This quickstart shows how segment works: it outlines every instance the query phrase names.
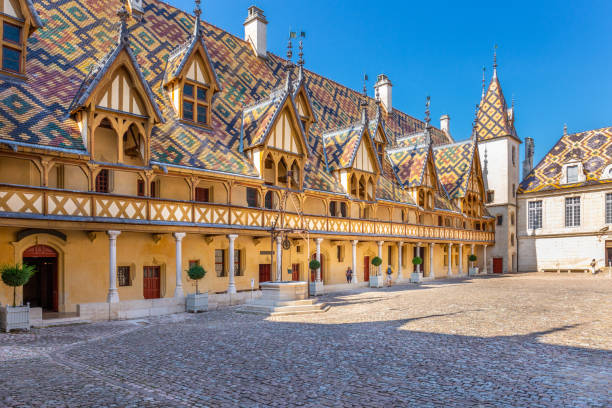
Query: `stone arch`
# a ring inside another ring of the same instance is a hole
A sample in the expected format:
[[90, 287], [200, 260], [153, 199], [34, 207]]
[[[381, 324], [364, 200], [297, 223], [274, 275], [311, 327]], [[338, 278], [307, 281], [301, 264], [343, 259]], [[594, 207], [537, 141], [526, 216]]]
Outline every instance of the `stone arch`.
[[280, 157], [282, 158], [278, 161], [277, 170], [277, 175], [278, 185], [286, 187], [288, 184], [288, 167], [284, 157]]

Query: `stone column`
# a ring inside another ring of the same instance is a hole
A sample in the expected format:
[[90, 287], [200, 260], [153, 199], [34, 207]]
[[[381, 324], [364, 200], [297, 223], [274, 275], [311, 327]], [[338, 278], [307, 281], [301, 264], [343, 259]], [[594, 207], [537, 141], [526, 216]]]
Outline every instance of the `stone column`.
[[275, 281], [282, 281], [282, 237], [277, 235], [276, 240], [276, 276]]
[[176, 279], [176, 284], [175, 288], [174, 297], [180, 297], [184, 296], [183, 292], [182, 283], [182, 241], [186, 234], [187, 233], [178, 232], [180, 233], [173, 233], [173, 237], [175, 238], [175, 257]]
[[434, 266], [434, 247], [435, 243], [430, 243], [429, 246], [429, 270], [429, 276], [433, 279], [435, 279]]
[[463, 245], [465, 244], [459, 244], [459, 275], [463, 275]]
[[452, 243], [449, 243], [448, 246], [448, 273], [447, 271], [448, 277], [450, 277], [452, 276]]
[[353, 240], [352, 242], [351, 240], [352, 248], [352, 259], [353, 279], [353, 283], [357, 284], [358, 283], [357, 272], [357, 245], [359, 241], [357, 240]]
[[[317, 238], [315, 239], [316, 247], [316, 259], [320, 264], [321, 260], [321, 251], [320, 253], [321, 247], [321, 242], [324, 240], [321, 238]], [[319, 267], [316, 271], [316, 277], [315, 281], [317, 282], [321, 282], [321, 267]]]
[[[381, 260], [383, 259], [382, 252], [382, 248], [384, 244], [384, 241], [379, 241], [377, 242], [378, 248], [378, 256]], [[378, 268], [378, 274], [380, 274], [382, 273], [381, 269], [382, 265], [382, 262], [381, 264]]]
[[239, 236], [235, 234], [231, 234], [227, 236], [229, 241], [229, 265], [228, 272], [229, 276], [228, 293], [231, 294], [237, 294], [236, 288], [235, 281], [235, 249], [234, 241]]
[[398, 242], [397, 247], [398, 245], [398, 271], [397, 280], [398, 282], [402, 280], [403, 280], [402, 267], [402, 254], [403, 242]]
[[484, 264], [483, 265], [483, 269], [482, 273], [485, 274], [487, 274], [488, 273], [487, 268], [487, 245], [484, 245], [483, 248], [483, 260]]
[[119, 231], [109, 230], [107, 233], [109, 237], [109, 289], [107, 299], [107, 303], [115, 303], [119, 302], [119, 296], [117, 288], [117, 280], [116, 249], [116, 245], [117, 237], [122, 233]]

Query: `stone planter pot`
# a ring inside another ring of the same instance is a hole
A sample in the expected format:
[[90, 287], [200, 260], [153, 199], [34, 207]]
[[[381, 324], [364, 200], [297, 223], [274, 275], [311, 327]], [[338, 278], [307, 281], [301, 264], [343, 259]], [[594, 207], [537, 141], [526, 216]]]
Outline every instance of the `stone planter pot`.
[[421, 272], [413, 272], [411, 275], [410, 282], [413, 283], [418, 283], [422, 282], [423, 277]]
[[25, 306], [19, 306], [15, 307], [7, 306], [2, 309], [0, 314], [1, 316], [1, 324], [2, 328], [7, 332], [14, 329], [23, 329], [30, 330], [30, 321], [29, 317], [30, 309], [29, 304]]
[[310, 295], [315, 296], [319, 296], [324, 294], [324, 284], [322, 281], [316, 282], [310, 282], [309, 285]]
[[208, 300], [209, 296], [207, 291], [207, 293], [195, 294], [188, 294], [186, 298], [186, 311], [190, 313], [208, 311]]
[[374, 288], [382, 288], [384, 285], [384, 276], [380, 275], [371, 275], [369, 281], [369, 287]]
[[469, 276], [473, 276], [478, 275], [479, 269], [478, 267], [470, 267], [468, 271]]

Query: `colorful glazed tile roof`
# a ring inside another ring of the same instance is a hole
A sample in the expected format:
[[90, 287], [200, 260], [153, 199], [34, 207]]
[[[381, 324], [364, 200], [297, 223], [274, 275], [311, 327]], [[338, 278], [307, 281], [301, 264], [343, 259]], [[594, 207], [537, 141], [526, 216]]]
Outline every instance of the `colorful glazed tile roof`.
[[243, 149], [250, 148], [260, 145], [265, 141], [265, 138], [271, 128], [275, 118], [279, 113], [288, 95], [286, 92], [276, 92], [268, 98], [261, 102], [246, 108], [243, 111], [241, 141], [241, 146]]
[[[251, 145], [262, 137], [273, 114], [275, 90], [281, 89], [285, 81], [285, 60], [271, 53], [264, 59], [256, 57], [250, 44], [213, 25], [202, 22], [202, 37], [221, 90], [214, 96], [210, 130], [188, 125], [179, 120], [164, 86], [168, 73], [174, 75], [188, 56], [194, 33], [194, 17], [161, 1], [150, 0], [145, 3], [144, 18], [139, 21], [130, 20], [131, 37], [129, 47], [160, 111], [164, 121], [153, 127], [151, 145], [151, 156], [154, 163], [195, 168], [199, 170], [221, 172], [248, 177], [258, 177], [257, 171], [244, 153], [243, 117], [256, 131], [248, 136]], [[70, 115], [72, 101], [79, 100], [94, 67], [117, 48], [119, 19], [115, 13], [121, 5], [121, 0], [37, 0], [33, 5], [45, 26], [35, 31], [28, 42], [27, 81], [0, 77], [0, 141], [50, 149], [62, 149], [87, 155], [79, 128]], [[330, 144], [334, 146], [335, 155], [325, 147], [323, 135], [338, 129], [348, 129], [361, 119], [359, 104], [363, 97], [360, 93], [313, 72], [303, 69], [303, 83], [316, 119], [307, 136], [309, 154], [305, 170], [305, 188], [336, 193], [345, 193], [334, 176], [327, 171], [326, 156], [331, 166], [344, 166], [351, 161], [351, 151], [356, 139], [351, 132]], [[396, 109], [388, 115], [378, 116], [378, 103], [368, 98], [368, 117], [380, 120], [392, 148], [400, 138], [423, 131], [423, 122]], [[397, 184], [391, 164], [386, 161], [382, 165], [382, 193]], [[434, 146], [453, 142], [452, 138], [437, 128], [431, 128], [431, 138]], [[398, 194], [383, 193], [390, 197], [400, 197], [400, 201], [411, 201]], [[420, 171], [410, 170], [409, 180]]]
[[436, 168], [440, 182], [444, 187], [451, 199], [458, 198], [465, 196], [468, 186], [473, 166], [473, 160], [475, 156], [475, 143], [471, 140], [460, 142], [448, 145], [438, 146], [434, 148], [434, 155]]
[[505, 136], [511, 136], [518, 138], [516, 131], [513, 125], [513, 118], [511, 118], [499, 81], [495, 73], [487, 91], [480, 105], [477, 116], [476, 133], [479, 141], [488, 140]]
[[405, 187], [411, 187], [420, 186], [423, 180], [423, 176], [429, 156], [430, 150], [429, 145], [423, 144], [417, 146], [388, 150], [387, 156], [391, 164], [396, 177], [400, 184]]
[[[546, 155], [523, 180], [519, 186], [518, 193], [527, 193], [554, 190], [566, 188], [612, 182], [612, 180], [604, 178], [602, 174], [606, 167], [612, 164], [612, 127], [604, 128], [577, 133], [564, 135]], [[584, 182], [573, 184], [564, 184], [562, 178], [563, 165], [573, 159], [577, 159], [582, 163], [586, 178]]]
[[352, 166], [355, 157], [364, 133], [364, 127], [362, 123], [358, 123], [347, 128], [338, 130], [323, 134], [324, 151], [328, 168], [331, 171], [347, 168]]

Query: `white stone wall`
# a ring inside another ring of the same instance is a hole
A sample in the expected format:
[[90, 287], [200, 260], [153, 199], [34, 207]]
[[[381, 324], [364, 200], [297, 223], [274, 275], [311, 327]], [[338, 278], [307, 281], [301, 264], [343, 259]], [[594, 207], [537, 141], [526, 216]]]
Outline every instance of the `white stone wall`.
[[[596, 259], [599, 267], [604, 266], [605, 260], [605, 240], [612, 240], [612, 225], [605, 224], [605, 193], [612, 193], [612, 188], [603, 188], [599, 186], [586, 187], [588, 188], [565, 190], [545, 193], [521, 195], [518, 202], [519, 266], [519, 271], [531, 271], [547, 269], [560, 270], [588, 268], [592, 259]], [[581, 222], [579, 227], [565, 227], [565, 197], [580, 197]], [[528, 229], [528, 202], [542, 200], [542, 228], [533, 230]], [[598, 233], [603, 227], [607, 227], [611, 230], [606, 233]]]

